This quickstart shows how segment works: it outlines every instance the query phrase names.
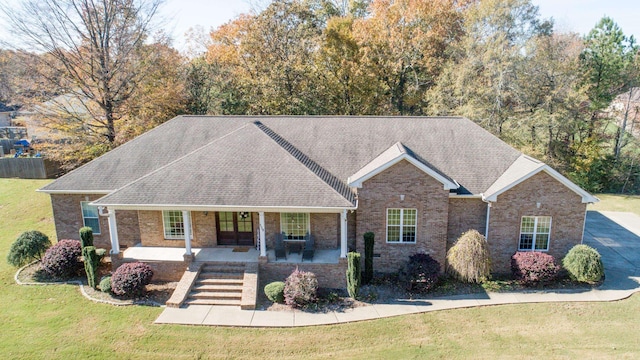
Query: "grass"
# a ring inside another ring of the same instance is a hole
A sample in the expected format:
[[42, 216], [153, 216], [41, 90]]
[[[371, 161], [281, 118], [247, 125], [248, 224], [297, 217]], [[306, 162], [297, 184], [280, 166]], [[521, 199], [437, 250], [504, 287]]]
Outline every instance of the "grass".
[[15, 271], [4, 259], [11, 243], [23, 230], [38, 229], [53, 237], [54, 233], [48, 196], [33, 191], [47, 183], [42, 181], [0, 179], [0, 324], [0, 358], [53, 359], [82, 358], [102, 359], [123, 358], [137, 359], [158, 358], [192, 359], [203, 358], [266, 358], [291, 359], [308, 358], [331, 359], [440, 358], [636, 358], [640, 356], [637, 331], [633, 331], [640, 322], [640, 294], [623, 301], [604, 303], [566, 303], [510, 305], [443, 311], [340, 325], [287, 329], [252, 329], [159, 325], [152, 324], [163, 309], [150, 307], [117, 307], [93, 303], [82, 297], [76, 286], [17, 286], [12, 279]]
[[588, 210], [607, 211], [618, 211], [631, 212], [640, 215], [640, 196], [636, 195], [601, 194], [596, 195], [601, 200], [599, 202], [588, 206]]

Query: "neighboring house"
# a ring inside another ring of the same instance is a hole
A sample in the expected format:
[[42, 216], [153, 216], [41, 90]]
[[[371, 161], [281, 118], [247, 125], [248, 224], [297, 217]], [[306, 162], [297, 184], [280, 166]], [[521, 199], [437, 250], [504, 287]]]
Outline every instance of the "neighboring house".
[[7, 106], [3, 103], [0, 103], [0, 128], [5, 127], [11, 127], [12, 125], [12, 118], [15, 113], [17, 109], [17, 107], [13, 106]]
[[[599, 200], [545, 164], [521, 153], [466, 118], [437, 117], [179, 116], [69, 173], [39, 190], [50, 194], [58, 239], [78, 238], [78, 229], [85, 224], [94, 228], [96, 246], [110, 248], [113, 262], [140, 260], [151, 262], [160, 278], [179, 279], [190, 261], [206, 261], [216, 251], [228, 250], [224, 260], [233, 261], [234, 256], [259, 263], [260, 279], [282, 279], [297, 266], [317, 273], [321, 286], [345, 288], [346, 252], [353, 250], [364, 253], [363, 234], [370, 231], [375, 234], [374, 270], [385, 272], [397, 271], [413, 253], [427, 252], [444, 266], [446, 251], [463, 232], [474, 228], [487, 236], [495, 274], [509, 272], [511, 255], [518, 250], [541, 250], [560, 258], [573, 246], [582, 242], [586, 205]], [[316, 257], [310, 262], [300, 262], [300, 257], [290, 254], [286, 260], [273, 257], [277, 233], [290, 241], [302, 240], [308, 232], [315, 237]], [[245, 253], [230, 251], [244, 246], [256, 247]]]

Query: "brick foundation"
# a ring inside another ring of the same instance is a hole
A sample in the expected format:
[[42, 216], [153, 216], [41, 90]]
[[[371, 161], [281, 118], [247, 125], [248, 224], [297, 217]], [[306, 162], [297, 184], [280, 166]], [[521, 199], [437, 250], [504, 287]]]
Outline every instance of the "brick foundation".
[[285, 281], [288, 276], [297, 268], [301, 271], [306, 271], [313, 272], [316, 276], [320, 287], [346, 289], [346, 277], [347, 263], [346, 258], [340, 258], [338, 264], [325, 264], [303, 263], [296, 264], [292, 263], [271, 263], [267, 262], [266, 258], [262, 257], [259, 260], [259, 291], [262, 291], [265, 285], [274, 281]]
[[[149, 265], [153, 271], [153, 281], [179, 281], [186, 270], [188, 269], [189, 263], [182, 261], [140, 261]], [[124, 259], [114, 256], [111, 258], [112, 264], [112, 271], [115, 271], [122, 263], [138, 261], [133, 259]]]

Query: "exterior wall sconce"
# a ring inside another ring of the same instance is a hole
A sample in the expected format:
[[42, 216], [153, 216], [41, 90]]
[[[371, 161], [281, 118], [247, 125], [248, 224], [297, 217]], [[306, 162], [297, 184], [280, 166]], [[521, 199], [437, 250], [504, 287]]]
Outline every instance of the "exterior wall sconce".
[[404, 201], [405, 197], [405, 195], [403, 194], [400, 195], [400, 200], [403, 201]]
[[541, 207], [541, 203], [539, 202], [538, 203], [537, 201], [536, 206], [538, 209]]

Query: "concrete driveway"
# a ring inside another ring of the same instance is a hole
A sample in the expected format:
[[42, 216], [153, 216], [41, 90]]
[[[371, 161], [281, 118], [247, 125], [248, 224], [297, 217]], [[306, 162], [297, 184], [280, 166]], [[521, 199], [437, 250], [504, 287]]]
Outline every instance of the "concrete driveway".
[[[607, 280], [617, 280], [614, 282], [618, 288], [635, 288], [639, 284], [631, 277], [640, 277], [640, 216], [632, 213], [621, 212], [593, 211], [588, 211], [587, 215], [583, 242], [597, 249], [601, 255], [605, 266], [605, 272]], [[602, 285], [607, 287], [607, 281]]]

